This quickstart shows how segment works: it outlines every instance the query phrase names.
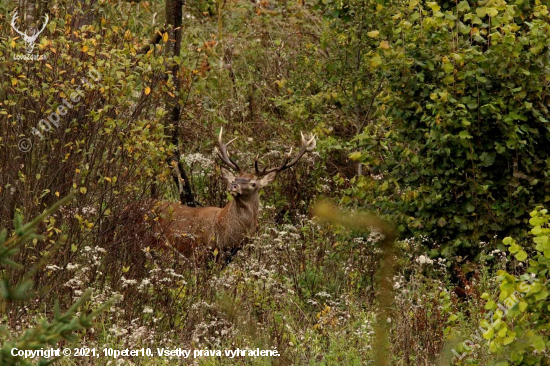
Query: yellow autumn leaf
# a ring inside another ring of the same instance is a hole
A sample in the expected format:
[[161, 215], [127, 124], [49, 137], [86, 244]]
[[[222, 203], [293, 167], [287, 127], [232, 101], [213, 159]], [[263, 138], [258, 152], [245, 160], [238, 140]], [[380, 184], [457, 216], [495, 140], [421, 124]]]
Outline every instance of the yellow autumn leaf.
[[146, 87], [145, 90], [145, 95], [149, 95], [151, 91], [150, 87]]
[[57, 191], [56, 190], [55, 194], [58, 198], [60, 195], [61, 194]]
[[379, 31], [375, 30], [376, 31], [371, 31], [367, 33], [368, 36], [372, 38], [377, 38], [379, 35]]
[[166, 43], [168, 40], [168, 34], [169, 33], [165, 32], [162, 37], [164, 43]]
[[12, 86], [16, 86], [18, 82], [19, 81], [15, 78], [12, 78], [11, 82]]
[[85, 45], [85, 46], [82, 47], [82, 52], [87, 52], [89, 48], [89, 47]]
[[379, 48], [385, 49], [387, 49], [385, 50], [390, 49], [390, 45], [389, 45], [388, 41], [384, 41], [386, 40], [380, 42]]

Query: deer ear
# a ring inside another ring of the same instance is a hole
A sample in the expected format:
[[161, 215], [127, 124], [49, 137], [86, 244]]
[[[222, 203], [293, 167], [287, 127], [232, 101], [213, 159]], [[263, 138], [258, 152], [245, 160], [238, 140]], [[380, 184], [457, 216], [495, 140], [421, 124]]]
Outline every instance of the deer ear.
[[235, 177], [232, 172], [231, 172], [223, 167], [221, 167], [221, 169], [222, 177], [229, 182], [233, 182], [235, 179]]
[[261, 186], [259, 187], [264, 187], [272, 183], [276, 177], [277, 176], [277, 172], [275, 171], [266, 175], [259, 180], [258, 183]]

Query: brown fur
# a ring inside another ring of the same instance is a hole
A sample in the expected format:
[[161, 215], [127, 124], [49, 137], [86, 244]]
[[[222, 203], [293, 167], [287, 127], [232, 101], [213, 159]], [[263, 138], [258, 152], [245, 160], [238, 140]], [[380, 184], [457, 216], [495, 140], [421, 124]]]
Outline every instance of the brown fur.
[[224, 208], [212, 207], [199, 208], [186, 206], [178, 203], [162, 201], [155, 204], [156, 222], [156, 233], [160, 242], [174, 248], [185, 257], [197, 261], [204, 261], [214, 254], [217, 249], [218, 258], [224, 258], [228, 253], [233, 254], [244, 245], [247, 237], [255, 232], [257, 228], [259, 209], [259, 191], [274, 180], [276, 173], [271, 173], [260, 179], [253, 175], [244, 173], [236, 177], [228, 171], [222, 168], [222, 173], [228, 184], [228, 191], [233, 195], [233, 199]]

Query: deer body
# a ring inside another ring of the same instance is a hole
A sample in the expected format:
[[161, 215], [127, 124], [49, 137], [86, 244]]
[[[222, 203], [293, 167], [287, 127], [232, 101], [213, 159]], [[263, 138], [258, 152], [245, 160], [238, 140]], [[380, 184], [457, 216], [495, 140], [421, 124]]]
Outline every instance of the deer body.
[[259, 206], [259, 197], [256, 197], [255, 202], [246, 202], [240, 199], [231, 200], [224, 208], [212, 207], [199, 208], [187, 206], [172, 202], [161, 202], [159, 209], [160, 213], [159, 224], [165, 229], [167, 242], [187, 258], [202, 259], [205, 252], [212, 253], [217, 249], [219, 253], [230, 251], [243, 245], [247, 236], [254, 233], [257, 227]]
[[218, 153], [223, 163], [230, 168], [238, 172], [237, 176], [225, 168], [221, 168], [222, 175], [228, 185], [227, 189], [233, 198], [224, 208], [212, 207], [190, 207], [176, 202], [155, 202], [157, 237], [160, 241], [176, 250], [182, 255], [192, 260], [202, 262], [215, 254], [220, 253], [217, 258], [229, 258], [244, 245], [248, 236], [257, 230], [259, 211], [259, 193], [261, 189], [272, 183], [279, 172], [292, 166], [307, 152], [312, 151], [315, 146], [315, 135], [309, 141], [302, 137], [302, 148], [295, 158], [290, 162], [290, 152], [282, 166], [276, 168], [260, 170], [256, 158], [256, 174], [244, 173], [230, 157], [227, 151], [227, 147], [233, 140], [226, 144], [222, 143], [222, 132], [220, 132], [219, 142], [220, 146]]

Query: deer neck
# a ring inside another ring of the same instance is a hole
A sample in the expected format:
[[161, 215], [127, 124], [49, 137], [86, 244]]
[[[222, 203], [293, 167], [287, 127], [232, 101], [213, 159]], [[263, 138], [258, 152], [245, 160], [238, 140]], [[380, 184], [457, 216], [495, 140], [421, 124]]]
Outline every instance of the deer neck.
[[218, 223], [221, 227], [220, 228], [224, 234], [221, 234], [224, 238], [223, 242], [232, 245], [240, 245], [243, 239], [254, 231], [257, 225], [259, 208], [259, 196], [257, 195], [246, 197], [236, 197], [231, 201], [221, 210]]
[[242, 224], [249, 226], [255, 226], [258, 217], [259, 207], [259, 197], [258, 193], [248, 197], [237, 197], [228, 204], [229, 208], [229, 217], [233, 220], [238, 220]]

